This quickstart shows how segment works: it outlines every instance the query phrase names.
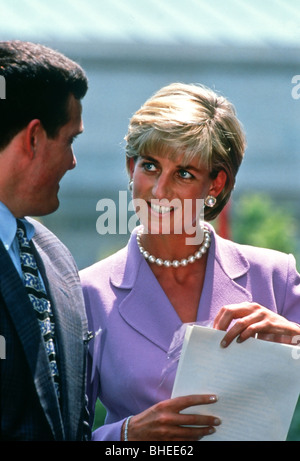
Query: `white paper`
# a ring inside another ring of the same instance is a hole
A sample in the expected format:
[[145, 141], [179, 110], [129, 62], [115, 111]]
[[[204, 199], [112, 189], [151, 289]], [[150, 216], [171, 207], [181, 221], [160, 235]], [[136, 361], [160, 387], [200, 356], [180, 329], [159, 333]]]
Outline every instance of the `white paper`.
[[172, 393], [172, 397], [194, 394], [218, 394], [218, 402], [211, 404], [192, 407], [184, 412], [217, 416], [221, 419], [222, 424], [216, 427], [215, 433], [200, 440], [211, 441], [281, 441], [286, 439], [300, 391], [300, 356], [299, 347], [250, 338], [242, 343], [233, 342], [226, 348], [221, 348], [220, 343], [225, 333], [214, 329], [194, 325], [187, 328]]

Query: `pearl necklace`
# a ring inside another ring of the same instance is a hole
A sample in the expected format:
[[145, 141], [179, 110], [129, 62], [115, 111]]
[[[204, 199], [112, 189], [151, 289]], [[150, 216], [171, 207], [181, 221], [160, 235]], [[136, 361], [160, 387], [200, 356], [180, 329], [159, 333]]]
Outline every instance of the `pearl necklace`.
[[137, 244], [141, 253], [145, 259], [151, 263], [157, 264], [158, 266], [171, 267], [177, 268], [181, 266], [186, 266], [190, 263], [194, 263], [195, 261], [200, 259], [206, 253], [210, 246], [211, 240], [210, 232], [208, 228], [204, 226], [204, 236], [203, 241], [198, 250], [192, 255], [188, 257], [181, 260], [182, 261], [176, 260], [171, 261], [160, 259], [162, 258], [157, 258], [144, 249], [142, 245], [140, 240], [143, 233], [143, 228], [137, 234]]

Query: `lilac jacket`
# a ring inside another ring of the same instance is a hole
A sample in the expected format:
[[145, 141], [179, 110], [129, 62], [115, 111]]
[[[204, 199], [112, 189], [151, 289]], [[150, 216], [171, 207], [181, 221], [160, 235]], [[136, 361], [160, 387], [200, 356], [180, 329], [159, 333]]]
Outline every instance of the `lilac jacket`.
[[[88, 392], [92, 417], [95, 402], [98, 396], [108, 411], [105, 424], [93, 433], [93, 440], [104, 440], [115, 441], [120, 440], [121, 425], [126, 417], [140, 412], [159, 401], [170, 397], [174, 380], [175, 371], [169, 373], [163, 378], [163, 370], [167, 364], [167, 354], [175, 331], [181, 327], [182, 323], [140, 252], [136, 242], [136, 232], [133, 232], [127, 246], [115, 254], [82, 271], [80, 275], [83, 287], [90, 330], [96, 334], [90, 345], [88, 380]], [[212, 234], [212, 241], [208, 257], [206, 274], [198, 311], [197, 323], [212, 320], [222, 305], [245, 302], [256, 302], [295, 322], [300, 324], [300, 277], [295, 268], [295, 260], [293, 256], [270, 250], [236, 244], [218, 237], [211, 226]]]

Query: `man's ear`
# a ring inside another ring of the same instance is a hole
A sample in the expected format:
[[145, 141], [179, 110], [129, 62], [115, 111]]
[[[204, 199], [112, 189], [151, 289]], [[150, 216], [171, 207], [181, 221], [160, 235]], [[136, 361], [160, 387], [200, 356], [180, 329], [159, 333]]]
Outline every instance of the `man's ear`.
[[29, 155], [34, 156], [39, 143], [40, 137], [42, 133], [44, 130], [40, 120], [38, 119], [33, 119], [27, 126], [25, 129], [25, 148]]

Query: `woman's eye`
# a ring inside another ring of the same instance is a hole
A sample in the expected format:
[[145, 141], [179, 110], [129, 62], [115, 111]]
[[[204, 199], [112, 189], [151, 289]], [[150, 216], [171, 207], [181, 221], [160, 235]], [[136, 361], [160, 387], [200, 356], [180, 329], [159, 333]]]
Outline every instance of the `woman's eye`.
[[156, 171], [156, 168], [154, 164], [150, 162], [143, 162], [142, 167], [145, 169], [143, 170], [150, 171], [148, 172]]
[[186, 170], [179, 170], [179, 172], [178, 173], [181, 178], [186, 179], [192, 179], [193, 177], [193, 175]]

